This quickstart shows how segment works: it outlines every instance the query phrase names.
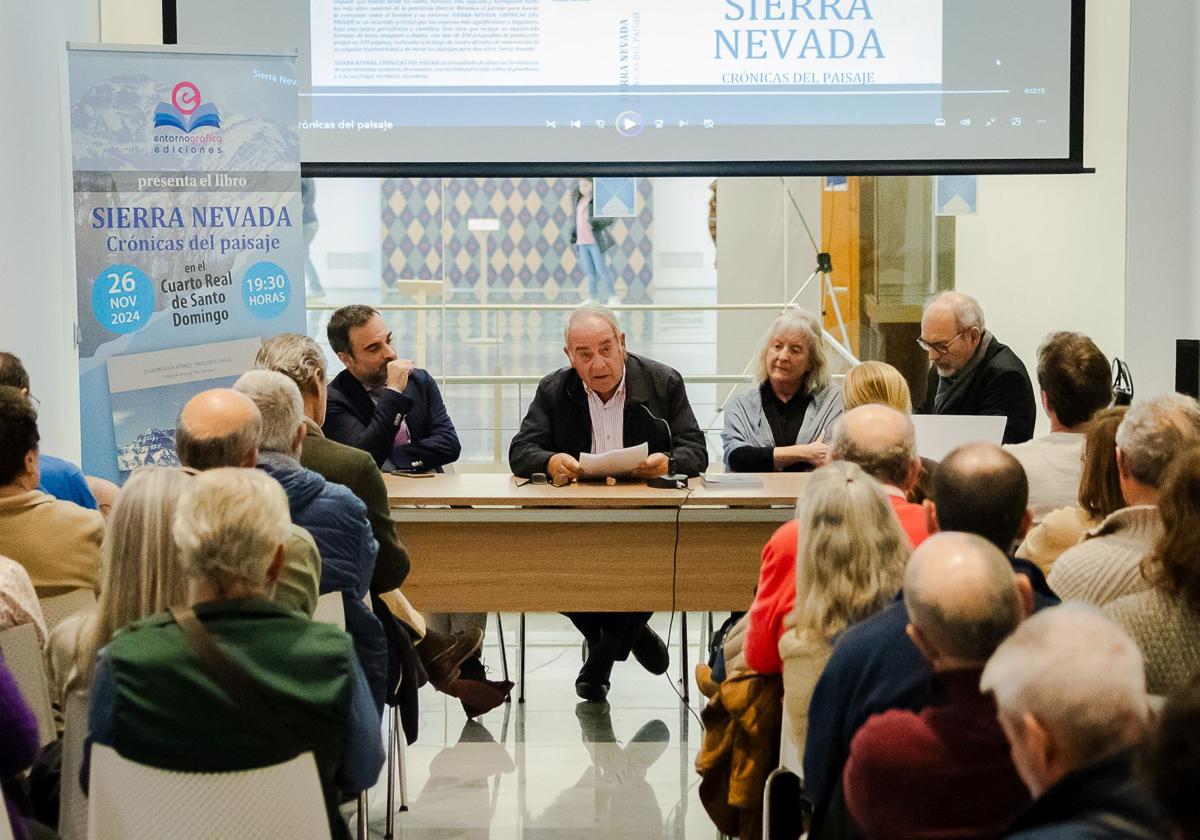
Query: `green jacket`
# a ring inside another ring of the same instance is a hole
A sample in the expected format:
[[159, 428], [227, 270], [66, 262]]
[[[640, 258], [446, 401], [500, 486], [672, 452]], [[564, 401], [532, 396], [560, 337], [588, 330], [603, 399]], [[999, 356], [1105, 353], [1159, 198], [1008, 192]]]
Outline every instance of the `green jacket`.
[[321, 558], [313, 537], [303, 528], [293, 524], [290, 528], [291, 534], [285, 546], [285, 560], [272, 601], [277, 604], [311, 617], [315, 610], [318, 597], [321, 574]]
[[[380, 723], [349, 637], [333, 625], [318, 623], [261, 599], [202, 603], [194, 611], [222, 650], [262, 686], [276, 717], [278, 729], [263, 731], [210, 677], [169, 613], [158, 614], [128, 625], [102, 651], [92, 691], [87, 743], [107, 744], [127, 759], [155, 767], [190, 772], [234, 771], [276, 764], [295, 756], [297, 739], [314, 752], [332, 826], [337, 837], [345, 836], [345, 822], [337, 815], [340, 793], [357, 793], [375, 782], [383, 762]], [[292, 733], [292, 739], [279, 737], [280, 730]]]
[[319, 474], [328, 481], [345, 486], [366, 505], [371, 528], [379, 547], [370, 587], [372, 593], [379, 594], [399, 588], [409, 572], [410, 560], [406, 550], [397, 537], [395, 523], [391, 518], [387, 492], [382, 476], [371, 455], [365, 451], [327, 439], [318, 425], [306, 416], [307, 435], [304, 440], [300, 457], [301, 465]]

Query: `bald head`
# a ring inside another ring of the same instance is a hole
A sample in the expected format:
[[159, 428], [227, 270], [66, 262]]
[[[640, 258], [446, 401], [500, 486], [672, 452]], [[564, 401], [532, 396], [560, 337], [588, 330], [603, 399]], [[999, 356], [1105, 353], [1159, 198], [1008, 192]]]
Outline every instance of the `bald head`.
[[1005, 553], [1011, 550], [1012, 544], [1025, 524], [1028, 495], [1028, 483], [1023, 467], [1015, 457], [992, 443], [971, 443], [954, 449], [938, 466], [934, 473], [931, 498], [935, 506], [938, 530], [966, 532], [984, 537]]
[[882, 483], [907, 491], [919, 473], [920, 462], [916, 455], [914, 428], [910, 417], [890, 407], [878, 404], [862, 405], [846, 413], [840, 418], [835, 427], [831, 456], [835, 460], [844, 460], [857, 464], [869, 475]]
[[911, 554], [904, 580], [904, 597], [914, 640], [936, 667], [982, 667], [998, 646], [1016, 627], [1023, 617], [1022, 599], [1016, 577], [1005, 555], [987, 540], [972, 534], [952, 532], [936, 534], [924, 542]]
[[219, 467], [254, 467], [262, 424], [260, 412], [252, 400], [245, 395], [231, 389], [212, 389], [198, 394], [186, 403], [178, 418], [176, 429], [176, 449], [182, 465], [200, 471]]

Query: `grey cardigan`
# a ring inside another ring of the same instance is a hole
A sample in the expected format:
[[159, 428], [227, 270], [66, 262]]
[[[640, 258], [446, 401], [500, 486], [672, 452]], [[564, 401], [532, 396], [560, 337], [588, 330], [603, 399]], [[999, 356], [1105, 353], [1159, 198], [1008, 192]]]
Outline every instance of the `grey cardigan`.
[[[726, 470], [730, 470], [729, 459], [733, 451], [744, 446], [763, 447], [776, 446], [771, 429], [765, 415], [759, 388], [755, 387], [732, 400], [724, 411], [723, 458]], [[833, 423], [844, 413], [842, 389], [831, 384], [811, 395], [813, 399], [806, 412], [795, 443], [799, 445], [812, 443], [831, 430]]]

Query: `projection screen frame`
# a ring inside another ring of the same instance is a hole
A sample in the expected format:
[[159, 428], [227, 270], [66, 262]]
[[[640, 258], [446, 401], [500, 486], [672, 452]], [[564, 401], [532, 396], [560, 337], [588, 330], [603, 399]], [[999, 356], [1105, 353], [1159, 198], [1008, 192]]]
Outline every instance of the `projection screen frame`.
[[[1069, 127], [1069, 149], [1067, 158], [1014, 158], [902, 160], [835, 160], [583, 162], [390, 162], [301, 162], [301, 172], [304, 177], [354, 178], [359, 177], [500, 177], [635, 176], [645, 177], [814, 176], [838, 175], [855, 176], [999, 175], [1042, 174], [1092, 174], [1096, 169], [1084, 165], [1085, 0], [1071, 0]], [[178, 43], [177, 0], [162, 0], [163, 43], [171, 45]]]

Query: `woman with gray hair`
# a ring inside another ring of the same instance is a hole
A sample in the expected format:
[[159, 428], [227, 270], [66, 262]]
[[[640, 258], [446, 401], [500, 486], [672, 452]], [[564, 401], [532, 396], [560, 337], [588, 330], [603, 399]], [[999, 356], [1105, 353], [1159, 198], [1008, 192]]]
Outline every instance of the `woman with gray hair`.
[[727, 406], [722, 436], [725, 469], [732, 472], [807, 471], [828, 461], [828, 448], [824, 441], [825, 435], [844, 410], [841, 390], [830, 385], [827, 361], [823, 349], [820, 325], [814, 316], [803, 310], [788, 310], [778, 317], [769, 329], [759, 357], [759, 387], [741, 395]]

